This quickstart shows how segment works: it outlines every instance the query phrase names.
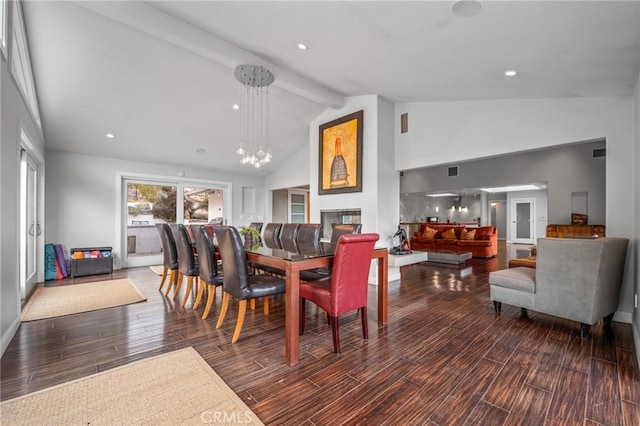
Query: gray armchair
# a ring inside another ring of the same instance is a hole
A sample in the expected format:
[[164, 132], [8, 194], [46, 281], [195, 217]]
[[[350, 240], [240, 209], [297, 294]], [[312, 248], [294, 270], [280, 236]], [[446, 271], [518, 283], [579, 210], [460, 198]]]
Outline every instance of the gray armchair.
[[628, 240], [624, 238], [608, 238], [591, 239], [551, 238], [538, 239], [536, 269], [521, 267], [492, 272], [489, 277], [490, 293], [496, 313], [500, 313], [502, 302], [508, 304], [563, 318], [580, 322], [582, 337], [588, 336], [591, 325], [604, 318], [606, 325], [610, 324], [618, 305], [626, 256]]

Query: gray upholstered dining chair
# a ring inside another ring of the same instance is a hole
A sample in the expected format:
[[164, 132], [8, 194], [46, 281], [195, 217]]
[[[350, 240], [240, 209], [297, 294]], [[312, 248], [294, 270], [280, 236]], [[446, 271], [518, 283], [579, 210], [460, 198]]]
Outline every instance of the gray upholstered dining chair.
[[214, 226], [215, 232], [217, 236], [224, 269], [223, 290], [223, 301], [216, 328], [221, 328], [228, 310], [231, 296], [239, 300], [238, 315], [234, 332], [232, 338], [232, 344], [237, 341], [243, 325], [246, 309], [247, 300], [254, 300], [262, 297], [264, 301], [264, 313], [268, 316], [269, 306], [269, 297], [278, 294], [285, 294], [285, 280], [264, 274], [249, 275], [243, 242], [236, 228], [227, 226]]

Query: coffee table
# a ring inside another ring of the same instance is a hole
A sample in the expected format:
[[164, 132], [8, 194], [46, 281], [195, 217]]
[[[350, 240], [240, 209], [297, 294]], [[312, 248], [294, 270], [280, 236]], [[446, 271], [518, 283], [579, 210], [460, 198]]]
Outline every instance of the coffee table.
[[448, 250], [428, 250], [428, 262], [442, 263], [449, 264], [455, 264], [457, 265], [466, 263], [465, 261], [472, 258], [472, 252], [459, 252]]

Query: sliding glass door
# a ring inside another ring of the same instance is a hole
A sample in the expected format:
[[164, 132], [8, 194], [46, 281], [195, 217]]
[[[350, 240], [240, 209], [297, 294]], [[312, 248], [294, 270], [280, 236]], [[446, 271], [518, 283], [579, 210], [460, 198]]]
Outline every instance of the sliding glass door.
[[225, 220], [225, 192], [228, 192], [227, 186], [209, 183], [195, 185], [189, 182], [168, 182], [130, 178], [124, 178], [123, 182], [126, 204], [122, 207], [127, 219], [122, 221], [124, 267], [155, 265], [162, 263], [162, 247], [156, 224], [161, 223], [203, 224], [210, 223], [222, 224]]

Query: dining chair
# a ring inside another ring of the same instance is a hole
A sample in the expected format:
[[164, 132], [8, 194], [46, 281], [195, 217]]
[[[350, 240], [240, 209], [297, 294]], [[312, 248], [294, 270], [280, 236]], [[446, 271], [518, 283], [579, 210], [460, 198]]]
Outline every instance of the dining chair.
[[195, 281], [196, 288], [197, 290], [199, 282], [199, 267], [193, 247], [193, 243], [185, 226], [179, 223], [176, 228], [178, 236], [176, 240], [178, 251], [178, 268], [182, 278], [181, 280], [179, 276], [178, 286], [174, 293], [174, 298], [178, 296], [182, 281], [185, 275], [187, 278], [187, 285], [181, 306], [184, 307], [189, 297]]
[[344, 234], [357, 234], [361, 233], [362, 224], [346, 224], [334, 223], [333, 225], [332, 223], [331, 243], [336, 244], [340, 236]]
[[283, 250], [293, 252], [297, 252], [297, 238], [298, 232], [300, 225], [299, 223], [285, 223], [282, 227], [280, 234], [280, 240]]
[[165, 282], [168, 272], [169, 274], [169, 279], [167, 293], [168, 294], [177, 281], [178, 273], [178, 258], [176, 245], [169, 225], [165, 223], [158, 223], [156, 226], [160, 236], [163, 253], [163, 271], [159, 290], [161, 293]]
[[249, 226], [248, 227], [256, 230], [260, 233], [262, 229], [263, 225], [263, 222], [251, 222]]
[[[331, 244], [336, 244], [341, 235], [350, 234], [359, 234], [361, 231], [361, 224], [338, 224], [332, 224]], [[331, 275], [331, 267], [323, 267], [307, 270], [300, 271], [300, 278], [304, 281], [311, 281], [321, 279]]]
[[200, 226], [196, 234], [196, 243], [198, 254], [199, 278], [200, 284], [195, 302], [193, 308], [194, 310], [198, 308], [205, 289], [205, 283], [208, 291], [206, 305], [202, 316], [202, 320], [207, 319], [214, 300], [217, 287], [223, 285], [223, 276], [218, 269], [216, 254], [217, 251], [214, 245], [211, 235], [206, 226]]
[[243, 325], [246, 310], [247, 300], [254, 300], [258, 298], [264, 298], [264, 313], [268, 316], [269, 306], [269, 297], [278, 294], [284, 294], [286, 287], [283, 279], [264, 274], [249, 275], [246, 257], [242, 240], [236, 228], [229, 226], [214, 226], [218, 239], [222, 262], [224, 266], [223, 295], [222, 305], [216, 328], [221, 328], [228, 310], [231, 296], [239, 300], [238, 315], [234, 332], [232, 338], [232, 343], [236, 343]]
[[339, 315], [358, 309], [361, 315], [363, 334], [364, 339], [368, 338], [367, 306], [368, 292], [368, 275], [375, 243], [379, 238], [379, 234], [360, 234], [342, 235], [338, 240], [336, 247], [331, 276], [323, 279], [299, 284], [300, 306], [300, 323], [299, 334], [303, 336], [305, 323], [305, 301], [310, 300], [324, 310], [328, 315], [332, 330], [334, 349], [335, 354], [340, 352], [339, 328]]
[[320, 241], [321, 224], [316, 224], [306, 223], [304, 224], [300, 224], [296, 238], [298, 245], [302, 242], [313, 242]]
[[263, 236], [263, 241], [265, 245], [269, 248], [281, 249], [280, 236], [280, 232], [282, 227], [282, 223], [269, 223], [265, 225]]

